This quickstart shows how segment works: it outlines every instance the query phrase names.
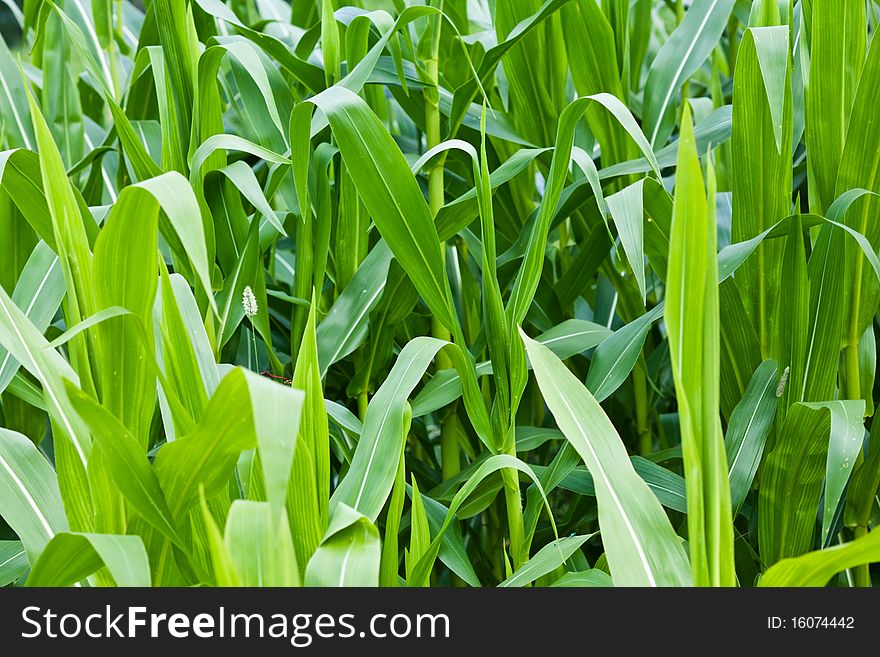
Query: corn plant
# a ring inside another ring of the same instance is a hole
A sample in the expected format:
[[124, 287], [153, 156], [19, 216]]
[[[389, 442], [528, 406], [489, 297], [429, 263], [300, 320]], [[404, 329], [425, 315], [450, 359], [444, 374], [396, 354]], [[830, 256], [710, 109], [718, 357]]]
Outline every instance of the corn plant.
[[880, 248], [880, 53], [875, 2], [862, 0], [160, 0], [26, 0], [12, 11], [0, 55], [0, 586], [871, 586], [880, 546], [880, 423], [874, 423]]

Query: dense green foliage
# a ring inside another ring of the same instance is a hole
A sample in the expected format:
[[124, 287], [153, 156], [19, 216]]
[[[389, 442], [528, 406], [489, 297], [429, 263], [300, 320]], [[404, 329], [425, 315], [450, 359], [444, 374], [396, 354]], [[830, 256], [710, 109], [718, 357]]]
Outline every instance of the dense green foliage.
[[871, 563], [880, 561], [880, 424], [875, 422], [876, 320], [880, 304], [880, 42], [874, 43], [878, 6], [869, 0], [235, 0], [65, 0], [24, 0], [18, 45], [0, 52], [0, 585], [439, 586], [641, 586], [872, 585]]

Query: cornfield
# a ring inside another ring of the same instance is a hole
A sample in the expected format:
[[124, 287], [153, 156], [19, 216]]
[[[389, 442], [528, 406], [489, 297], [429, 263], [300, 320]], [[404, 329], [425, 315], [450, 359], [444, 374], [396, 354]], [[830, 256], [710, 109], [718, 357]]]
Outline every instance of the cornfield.
[[872, 586], [880, 543], [880, 422], [874, 422], [880, 297], [880, 41], [874, 45], [878, 6], [873, 0], [330, 0], [26, 0], [4, 5], [9, 21], [0, 62], [0, 585], [31, 586]]

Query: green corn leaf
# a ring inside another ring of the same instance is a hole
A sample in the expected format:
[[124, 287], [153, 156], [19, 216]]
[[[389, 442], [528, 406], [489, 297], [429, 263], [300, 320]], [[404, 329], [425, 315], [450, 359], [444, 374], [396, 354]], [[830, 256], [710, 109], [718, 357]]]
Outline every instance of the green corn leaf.
[[525, 317], [539, 283], [543, 264], [543, 255], [552, 216], [563, 188], [571, 154], [576, 124], [588, 109], [596, 103], [611, 113], [634, 141], [659, 177], [659, 169], [652, 149], [632, 115], [619, 99], [607, 93], [602, 93], [576, 99], [564, 109], [560, 116], [553, 161], [548, 175], [545, 194], [529, 236], [523, 262], [517, 274], [506, 309], [510, 326], [521, 323]]
[[[205, 330], [197, 310], [195, 314], [196, 322], [190, 325], [185, 324], [185, 312], [190, 302], [196, 306], [189, 287], [178, 273], [169, 277], [166, 267], [160, 267], [160, 284], [153, 311], [153, 321], [157, 360], [165, 375], [167, 390], [159, 390], [159, 401], [168, 440], [174, 440], [179, 432], [187, 433], [194, 428], [194, 423], [201, 415], [210, 395], [219, 384], [220, 377], [213, 356], [213, 348], [208, 344], [206, 361], [211, 365], [202, 368], [193, 343]], [[185, 413], [173, 413], [177, 409], [169, 403], [168, 395], [173, 395]]]
[[339, 296], [317, 329], [318, 356], [322, 377], [333, 363], [351, 353], [363, 339], [370, 312], [378, 302], [386, 285], [388, 269], [392, 258], [391, 252], [384, 242], [379, 242], [364, 260], [349, 283]]
[[[450, 122], [455, 128], [461, 123], [468, 106], [477, 94], [479, 87], [477, 82], [488, 78], [505, 55], [529, 37], [534, 31], [542, 26], [546, 20], [571, 0], [547, 0], [539, 6], [537, 2], [524, 2], [518, 7], [510, 9], [507, 20], [509, 24], [504, 38], [486, 52], [477, 72], [477, 79], [472, 78], [456, 90], [450, 114]], [[518, 19], [518, 23], [513, 24]]]
[[[47, 124], [30, 91], [26, 88], [40, 159], [41, 176], [43, 180], [52, 180], [53, 184], [45, 186], [46, 200], [52, 221], [53, 241], [60, 259], [68, 293], [66, 297], [65, 314], [69, 322], [76, 323], [95, 310], [93, 269], [92, 256], [86, 222], [92, 218], [84, 216], [69, 180], [59, 151], [52, 137]], [[87, 353], [86, 336], [81, 336], [72, 346], [72, 359], [75, 369], [86, 387], [93, 387], [91, 367]]]
[[[533, 470], [545, 481], [545, 488], [551, 490], [557, 486], [581, 495], [596, 496], [596, 489], [593, 477], [585, 467], [576, 467], [580, 460], [573, 448], [563, 447], [557, 454], [550, 466], [533, 466]], [[685, 483], [684, 478], [659, 465], [639, 456], [632, 456], [631, 461], [636, 473], [641, 477], [664, 507], [683, 513], [687, 512]]]
[[586, 381], [586, 386], [597, 400], [603, 401], [620, 386], [635, 366], [651, 326], [662, 314], [664, 306], [660, 304], [642, 316], [618, 330], [599, 344], [594, 353]]
[[202, 414], [200, 423], [190, 434], [163, 446], [157, 455], [154, 465], [163, 493], [168, 501], [172, 517], [177, 521], [197, 503], [199, 486], [203, 485], [207, 499], [220, 492], [228, 482], [241, 451], [260, 446], [261, 461], [271, 463], [271, 474], [267, 482], [267, 494], [274, 503], [281, 505], [285, 497], [299, 419], [302, 393], [237, 367], [224, 377]]
[[400, 151], [367, 104], [355, 94], [341, 87], [333, 87], [309, 99], [307, 103], [298, 106], [291, 118], [291, 142], [294, 148], [294, 168], [300, 206], [307, 205], [308, 197], [302, 190], [307, 186], [301, 172], [307, 171], [309, 148], [303, 145], [310, 137], [308, 127], [313, 107], [318, 107], [327, 117], [337, 141], [344, 162], [368, 211], [391, 250], [439, 321], [451, 331], [460, 333], [458, 322], [452, 310], [451, 293], [444, 271], [439, 238], [428, 207]]
[[327, 412], [325, 407], [319, 367], [315, 328], [315, 307], [314, 302], [310, 310], [305, 333], [293, 374], [292, 385], [304, 391], [304, 397], [300, 427], [293, 456], [287, 496], [289, 521], [297, 556], [297, 561], [303, 569], [320, 542], [328, 523], [330, 491], [330, 441]]
[[[573, 319], [563, 322], [538, 336], [537, 341], [546, 346], [560, 358], [564, 359], [586, 351], [600, 344], [613, 335], [610, 330], [593, 322]], [[462, 395], [461, 380], [456, 370], [441, 370], [434, 375], [415, 397], [412, 404], [413, 417], [419, 417], [439, 409], [454, 401]], [[493, 365], [491, 361], [485, 361], [476, 365], [475, 371], [478, 378], [493, 373]], [[624, 374], [621, 381], [627, 376]], [[615, 374], [620, 370], [614, 370]]]
[[[784, 76], [781, 119], [782, 131], [779, 137], [779, 94], [776, 82], [780, 65], [787, 71], [789, 58], [788, 29], [782, 26], [749, 28], [738, 51], [733, 94], [733, 129], [731, 142], [733, 173], [733, 212], [731, 233], [734, 241], [741, 242], [752, 238], [790, 214], [792, 105], [789, 75]], [[756, 330], [763, 357], [773, 356], [772, 332], [775, 322], [780, 282], [781, 242], [768, 242], [758, 247], [756, 255], [744, 263], [737, 280], [746, 310]], [[760, 167], [752, 166], [757, 160], [762, 163]]]
[[663, 146], [672, 130], [674, 110], [678, 103], [677, 95], [682, 84], [701, 66], [717, 43], [725, 27], [735, 0], [696, 0], [691, 5], [680, 24], [664, 44], [652, 63], [645, 90], [645, 120], [650, 143], [654, 147]]
[[725, 418], [730, 418], [733, 410], [743, 397], [751, 376], [761, 362], [758, 338], [746, 312], [736, 280], [731, 277], [719, 284], [719, 308], [721, 345], [720, 378], [721, 411]]
[[305, 586], [331, 586], [336, 587], [359, 586], [377, 586], [379, 582], [380, 556], [380, 544], [378, 531], [375, 526], [367, 517], [341, 502], [335, 508], [329, 526], [322, 542], [310, 560], [306, 570], [304, 582]]
[[86, 474], [91, 441], [88, 431], [72, 407], [63, 384], [64, 379], [78, 383], [78, 377], [67, 362], [48, 343], [39, 331], [12, 301], [4, 290], [0, 289], [0, 342], [17, 361], [40, 382], [47, 409], [53, 424], [56, 463], [59, 467], [59, 482], [65, 502], [65, 509], [74, 528], [87, 528], [91, 526], [92, 516], [91, 499]]
[[[30, 320], [38, 331], [45, 331], [60, 306], [65, 291], [63, 278], [58, 257], [44, 242], [40, 242], [34, 249], [21, 272], [11, 298], [13, 303], [21, 309], [26, 317]], [[0, 394], [9, 384], [21, 366], [8, 350], [0, 346]]]
[[43, 191], [42, 177], [38, 155], [32, 151], [19, 148], [0, 152], [0, 179], [4, 190], [39, 238], [48, 244], [53, 250], [57, 251], [54, 232], [46, 198]]
[[[820, 213], [830, 205], [835, 196], [836, 183], [849, 125], [849, 120], [861, 71], [866, 56], [865, 4], [856, 0], [813, 0], [811, 10], [813, 16], [810, 34], [810, 74], [806, 97], [806, 138], [810, 171], [814, 183], [811, 187], [811, 208]], [[849, 167], [844, 175], [848, 176], [855, 171]]]
[[143, 518], [172, 541], [182, 544], [172, 516], [156, 475], [142, 447], [128, 429], [114, 416], [68, 382], [67, 391], [77, 411], [90, 428], [114, 486]]
[[566, 562], [571, 556], [579, 548], [594, 535], [587, 535], [562, 538], [547, 544], [526, 563], [501, 583], [498, 587], [522, 587], [551, 572]]
[[[878, 184], [877, 157], [875, 149], [876, 138], [870, 127], [877, 118], [876, 96], [880, 87], [880, 43], [872, 39], [867, 58], [863, 65], [860, 56], [848, 53], [840, 62], [841, 70], [839, 74], [847, 77], [843, 84], [851, 82], [855, 73], [847, 69], [857, 57], [861, 72], [850, 112], [834, 190], [839, 201], [859, 188], [869, 191], [871, 195], [858, 195], [857, 200], [838, 216], [832, 217], [829, 207], [828, 216], [862, 234], [871, 246], [869, 251], [875, 252], [880, 236], [875, 223], [870, 218], [876, 213]], [[858, 343], [865, 330], [870, 326], [874, 308], [880, 298], [880, 283], [864, 261], [869, 256], [846, 245], [848, 269], [842, 278], [845, 315], [843, 331], [846, 348], [845, 352], [846, 396], [852, 399], [859, 397], [858, 374], [856, 366]], [[853, 35], [853, 49], [861, 53], [864, 30], [862, 26], [861, 36]], [[835, 104], [846, 102], [852, 90], [844, 86], [841, 99], [836, 100]], [[851, 12], [860, 12], [850, 3], [845, 3]]]
[[769, 566], [784, 558], [795, 557], [810, 551], [812, 547], [820, 496], [825, 475], [832, 413], [824, 409], [797, 403], [789, 408], [784, 423], [778, 431], [772, 450], [764, 456], [759, 494], [758, 530], [760, 551], [763, 562]]
[[[448, 529], [452, 525], [456, 515], [468, 499], [485, 479], [500, 470], [515, 470], [524, 474], [530, 478], [535, 485], [545, 506], [549, 510], [549, 503], [545, 492], [538, 478], [529, 466], [514, 456], [507, 454], [497, 454], [484, 460], [470, 476], [461, 488], [455, 495], [450, 503], [448, 511], [439, 530], [435, 533], [430, 545], [414, 569], [412, 577], [417, 581], [425, 581], [430, 572], [439, 553], [440, 547]], [[550, 520], [554, 535], [558, 538], [555, 521], [551, 513]]]
[[3, 81], [0, 85], [3, 92], [0, 96], [0, 111], [3, 115], [7, 138], [13, 147], [23, 147], [27, 149], [33, 149], [36, 143], [31, 122], [28, 119], [28, 111], [21, 74], [17, 63], [3, 37], [0, 41], [0, 77]]
[[586, 587], [607, 588], [612, 586], [612, 581], [610, 576], [602, 570], [594, 569], [592, 570], [566, 573], [554, 582], [551, 586], [556, 587]]
[[230, 508], [225, 527], [224, 542], [229, 557], [237, 572], [239, 585], [255, 587], [283, 587], [298, 586], [300, 581], [294, 547], [289, 528], [282, 515], [276, 515], [270, 503], [243, 500], [236, 500]]
[[[438, 352], [445, 348], [460, 376], [466, 369], [464, 358], [456, 346], [433, 338], [420, 337], [410, 341], [401, 352], [389, 376], [371, 401], [364, 419], [364, 426], [349, 471], [331, 497], [330, 512], [341, 502], [375, 522], [391, 492], [405, 435], [404, 427], [407, 410], [407, 399]], [[478, 434], [487, 441], [491, 441], [488, 417], [476, 387], [476, 380], [467, 376], [462, 378], [466, 383], [465, 401]]]
[[664, 312], [681, 426], [685, 475], [688, 486], [688, 521], [691, 562], [695, 585], [731, 586], [735, 584], [730, 493], [727, 462], [723, 447], [719, 414], [720, 394], [719, 372], [720, 352], [716, 254], [715, 181], [711, 161], [708, 166], [708, 202], [693, 136], [689, 106], [684, 107], [670, 244], [667, 299]]
[[[582, 96], [605, 91], [621, 99], [626, 97], [619, 69], [621, 62], [620, 53], [614, 54], [616, 48], [615, 37], [622, 37], [627, 30], [616, 31], [598, 4], [588, 0], [566, 3], [561, 12], [562, 28], [573, 81], [578, 94]], [[635, 159], [637, 152], [621, 127], [604, 113], [597, 111], [588, 111], [587, 118], [590, 128], [602, 148], [603, 162], [606, 166]]]
[[629, 186], [606, 199], [609, 211], [613, 219], [627, 259], [635, 277], [643, 304], [646, 298], [644, 235], [643, 179]]
[[[565, 72], [561, 25], [556, 15], [538, 24], [508, 50], [502, 60], [505, 71], [509, 71], [508, 79], [510, 102], [515, 125], [533, 143], [544, 145], [552, 140], [554, 124], [564, 99]], [[508, 41], [521, 24], [540, 11], [542, 7], [540, 0], [515, 0], [495, 6], [495, 31], [499, 42]], [[539, 79], [528, 73], [534, 68], [542, 72]]]
[[5, 429], [0, 429], [0, 488], [4, 501], [2, 516], [5, 521], [17, 534], [31, 564], [35, 563], [48, 542], [58, 533], [68, 531], [68, 524], [56, 475], [51, 465], [28, 438], [18, 433]]
[[544, 398], [561, 429], [583, 460], [594, 477], [600, 516], [600, 528], [615, 583], [620, 586], [638, 586], [690, 585], [691, 578], [686, 555], [659, 503], [632, 468], [616, 430], [595, 399], [549, 350], [523, 335], [527, 350]]
[[400, 458], [389, 502], [382, 545], [379, 581], [379, 585], [383, 587], [399, 587], [399, 542], [398, 537], [406, 492], [405, 465], [405, 459]]
[[781, 380], [776, 363], [768, 359], [761, 363], [752, 375], [741, 399], [731, 414], [725, 438], [726, 455], [729, 466], [729, 473], [731, 501], [734, 516], [738, 514], [757, 472], [777, 409], [777, 400], [780, 396], [779, 386], [786, 386]]
[[766, 587], [813, 587], [824, 586], [838, 572], [864, 564], [880, 561], [880, 533], [873, 531], [851, 542], [818, 551], [811, 552], [795, 558], [785, 559], [772, 566], [760, 579], [759, 586]]
[[427, 550], [431, 541], [430, 530], [421, 493], [420, 493], [415, 478], [413, 478], [410, 493], [411, 502], [410, 523], [410, 547], [405, 552], [405, 559], [407, 586], [414, 587], [424, 587], [429, 585], [429, 581], [419, 581], [414, 577], [413, 572], [421, 558]]
[[146, 587], [150, 585], [150, 567], [142, 540], [137, 536], [129, 536], [63, 532], [56, 535], [41, 553], [40, 557], [35, 563], [27, 580], [29, 587], [70, 586], [96, 572], [100, 568], [105, 567], [118, 587]]
[[29, 567], [27, 553], [20, 541], [8, 540], [0, 541], [0, 586], [5, 586], [17, 580], [26, 573]]
[[63, 161], [69, 166], [81, 159], [84, 149], [84, 131], [81, 101], [74, 78], [71, 74], [71, 48], [62, 23], [58, 15], [53, 12], [48, 16], [44, 25], [44, 38], [42, 42], [43, 84], [45, 89], [52, 89], [53, 93], [42, 95], [42, 109], [60, 151]]
[[865, 407], [863, 400], [838, 400], [833, 402], [806, 403], [805, 405], [812, 409], [827, 408], [831, 414], [831, 424], [826, 463], [824, 502], [822, 512], [822, 544], [827, 542], [832, 521], [861, 449], [865, 433], [863, 423]]

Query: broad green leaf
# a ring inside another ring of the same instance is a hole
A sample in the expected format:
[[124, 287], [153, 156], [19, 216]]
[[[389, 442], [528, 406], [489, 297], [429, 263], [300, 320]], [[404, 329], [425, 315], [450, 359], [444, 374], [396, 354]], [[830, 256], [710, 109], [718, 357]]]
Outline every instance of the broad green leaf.
[[810, 553], [794, 558], [782, 560], [770, 568], [759, 581], [759, 586], [766, 587], [774, 586], [783, 587], [816, 587], [825, 586], [832, 577], [839, 572], [860, 565], [880, 561], [880, 534], [875, 530], [851, 542]]
[[773, 423], [780, 395], [779, 386], [786, 384], [780, 381], [780, 377], [776, 363], [768, 358], [754, 372], [745, 390], [742, 398], [731, 413], [725, 437], [726, 456], [729, 467], [729, 474], [731, 501], [734, 516], [737, 515], [750, 489], [764, 452], [764, 448]]
[[591, 570], [565, 573], [550, 586], [555, 587], [590, 587], [607, 588], [612, 586], [612, 581], [610, 576], [602, 570], [596, 569]]
[[0, 179], [4, 190], [28, 222], [36, 234], [53, 249], [57, 252], [57, 247], [52, 222], [43, 188], [39, 156], [33, 151], [19, 148], [0, 152]]
[[498, 587], [522, 587], [549, 573], [564, 564], [566, 560], [588, 540], [594, 535], [587, 535], [562, 538], [547, 544], [526, 563], [501, 583]]
[[539, 335], [536, 340], [549, 349], [562, 360], [584, 352], [602, 343], [612, 335], [611, 331], [604, 326], [586, 320], [570, 319], [559, 324]]
[[648, 333], [652, 325], [663, 313], [664, 305], [659, 304], [650, 311], [616, 331], [600, 343], [594, 352], [586, 381], [586, 386], [597, 400], [602, 401], [612, 394], [626, 379], [636, 364]]
[[115, 487], [144, 519], [172, 541], [182, 545], [174, 521], [156, 475], [146, 455], [144, 448], [124, 425], [107, 410], [68, 382], [67, 392], [80, 417], [88, 424], [95, 441], [95, 446], [100, 450], [109, 475]]
[[289, 527], [283, 512], [276, 513], [270, 503], [244, 500], [237, 500], [231, 505], [226, 522], [224, 538], [228, 554], [237, 571], [240, 585], [254, 587], [287, 587], [299, 585], [300, 581], [295, 553]]
[[10, 540], [0, 541], [0, 586], [5, 586], [17, 580], [26, 573], [29, 567], [27, 553], [20, 541]]
[[0, 39], [0, 72], [2, 95], [0, 95], [0, 111], [3, 115], [6, 135], [6, 139], [15, 147], [23, 147], [31, 150], [36, 143], [31, 122], [29, 121], [27, 103], [25, 97], [22, 77], [17, 63], [6, 42], [5, 37]]
[[[37, 142], [42, 180], [53, 182], [44, 186], [49, 213], [52, 219], [53, 243], [59, 256], [67, 290], [64, 307], [66, 320], [74, 325], [96, 310], [95, 301], [92, 255], [87, 224], [92, 218], [82, 211], [73, 188], [67, 176], [64, 164], [44, 118], [29, 89], [25, 88]], [[90, 389], [94, 387], [88, 353], [89, 345], [85, 336], [81, 336], [71, 346], [71, 363], [85, 386]], [[75, 441], [80, 437], [71, 437]]]
[[[200, 360], [195, 345], [205, 330], [196, 307], [192, 323], [186, 323], [187, 311], [196, 306], [190, 288], [178, 273], [169, 277], [166, 267], [160, 267], [160, 284], [153, 311], [153, 320], [157, 362], [164, 373], [167, 390], [159, 390], [159, 400], [167, 440], [174, 441], [180, 432], [187, 433], [191, 431], [220, 380], [213, 354], [213, 349], [208, 343], [206, 357]], [[174, 395], [179, 405], [184, 411], [175, 413], [176, 408], [169, 402], [169, 395]]]
[[301, 390], [289, 388], [267, 378], [242, 369], [250, 403], [256, 442], [258, 448], [267, 498], [274, 514], [280, 513], [288, 499], [288, 485], [293, 474], [294, 457], [301, 423], [304, 395]]
[[609, 211], [612, 217], [629, 264], [634, 274], [643, 303], [646, 297], [644, 237], [643, 179], [606, 198]]
[[[789, 61], [788, 27], [753, 27], [746, 31], [738, 51], [733, 94], [732, 171], [733, 211], [731, 232], [733, 241], [742, 242], [754, 237], [790, 214], [792, 174], [791, 157], [792, 105], [789, 76], [785, 77], [781, 136], [778, 140], [778, 110], [771, 106], [769, 92], [777, 103], [776, 86], [766, 87], [764, 70], [772, 63], [777, 67]], [[779, 291], [782, 243], [772, 241], [760, 245], [755, 256], [744, 262], [736, 279], [746, 309], [758, 336], [763, 358], [774, 356], [772, 332], [775, 326]]]
[[826, 469], [831, 412], [821, 409], [816, 410], [797, 402], [789, 408], [784, 423], [778, 430], [773, 447], [765, 456], [763, 461], [758, 506], [758, 533], [761, 559], [768, 567], [783, 558], [800, 556], [812, 549], [821, 492]]
[[378, 531], [373, 523], [365, 516], [343, 503], [339, 503], [334, 509], [329, 526], [321, 544], [311, 558], [306, 569], [304, 582], [305, 586], [341, 587], [360, 586], [378, 586], [380, 562], [380, 543]]
[[691, 578], [685, 553], [658, 501], [634, 471], [619, 436], [597, 401], [549, 350], [523, 335], [523, 339], [543, 395], [560, 428], [577, 451], [593, 475], [596, 485], [600, 528], [615, 583], [621, 586], [640, 586], [689, 585]]
[[348, 286], [343, 290], [317, 329], [318, 360], [320, 364], [322, 378], [333, 363], [346, 356], [357, 347], [359, 341], [364, 339], [370, 311], [379, 300], [386, 285], [388, 268], [393, 257], [385, 242], [379, 242], [371, 251], [361, 264]]
[[[399, 355], [392, 371], [370, 402], [359, 441], [349, 470], [333, 494], [330, 504], [331, 516], [336, 505], [343, 503], [374, 522], [391, 492], [405, 435], [404, 428], [408, 396], [419, 382], [436, 355], [444, 346], [460, 375], [466, 367], [463, 356], [456, 346], [434, 338], [420, 337], [409, 342]], [[481, 437], [490, 440], [488, 417], [476, 387], [476, 380], [464, 376], [466, 385], [465, 402], [476, 430]]]
[[810, 74], [805, 97], [806, 105], [806, 133], [807, 155], [811, 178], [811, 209], [821, 212], [830, 205], [836, 195], [835, 190], [849, 124], [849, 118], [866, 52], [866, 26], [865, 3], [855, 0], [812, 0], [812, 16], [810, 36]]
[[[615, 50], [615, 37], [624, 37], [625, 29], [619, 32], [614, 29], [598, 4], [587, 0], [580, 0], [565, 4], [561, 11], [562, 29], [573, 82], [578, 95], [584, 96], [601, 92], [609, 93], [624, 100], [626, 96], [619, 69], [622, 62]], [[601, 147], [603, 163], [606, 166], [634, 159], [637, 155], [637, 151], [628, 139], [622, 127], [606, 114], [600, 111], [592, 110], [587, 113], [587, 122]]]
[[334, 7], [332, 0], [322, 0], [321, 33], [321, 49], [327, 86], [333, 85], [340, 75], [340, 39], [339, 32], [333, 12]]
[[68, 531], [68, 524], [56, 475], [50, 463], [27, 437], [7, 429], [0, 429], [0, 492], [3, 498], [2, 517], [20, 539], [22, 548], [27, 552], [27, 560], [33, 565], [46, 545], [57, 533]]
[[[40, 332], [45, 331], [58, 309], [65, 292], [63, 276], [58, 258], [44, 242], [40, 242], [34, 249], [21, 273], [11, 299]], [[9, 351], [0, 346], [0, 392], [6, 389], [20, 367]]]
[[92, 520], [92, 504], [86, 473], [89, 452], [91, 448], [91, 438], [87, 429], [72, 407], [63, 384], [64, 379], [77, 383], [79, 378], [64, 358], [50, 346], [40, 332], [11, 300], [4, 290], [0, 287], [0, 342], [17, 361], [38, 380], [42, 387], [46, 406], [53, 425], [53, 441], [59, 475], [58, 480], [65, 503], [65, 508], [72, 528], [90, 528]]
[[[212, 287], [210, 278], [209, 247], [206, 238], [202, 215], [197, 199], [185, 177], [175, 172], [169, 172], [131, 186], [125, 190], [131, 189], [132, 203], [144, 204], [154, 212], [161, 209], [160, 226], [163, 236], [173, 244], [179, 241], [178, 257], [186, 259], [195, 272], [196, 281], [213, 305]], [[125, 191], [120, 196], [120, 202], [124, 201]]]
[[341, 87], [332, 87], [298, 105], [291, 119], [291, 141], [294, 152], [294, 169], [300, 206], [308, 205], [308, 196], [303, 192], [308, 182], [302, 177], [307, 171], [310, 134], [308, 128], [314, 106], [319, 108], [327, 117], [343, 158], [367, 210], [393, 253], [439, 321], [451, 331], [460, 334], [460, 328], [453, 312], [450, 287], [443, 265], [440, 241], [427, 204], [402, 154], [375, 114], [359, 96]]
[[315, 307], [314, 301], [309, 313], [304, 337], [293, 373], [292, 386], [304, 391], [302, 415], [293, 456], [287, 496], [288, 513], [298, 564], [304, 568], [320, 541], [328, 525], [330, 490], [330, 441], [327, 412], [325, 407], [319, 367], [315, 328]]
[[829, 402], [805, 403], [807, 407], [814, 409], [827, 408], [831, 415], [831, 424], [826, 463], [824, 502], [822, 513], [822, 544], [827, 542], [832, 521], [859, 454], [862, 448], [865, 433], [863, 423], [865, 405], [863, 400], [838, 400]]
[[651, 145], [655, 147], [663, 146], [672, 130], [675, 109], [678, 103], [677, 96], [681, 86], [703, 63], [715, 47], [725, 28], [735, 0], [695, 0], [690, 6], [680, 24], [665, 42], [652, 63], [645, 90], [645, 123]]
[[720, 362], [719, 301], [717, 286], [715, 199], [715, 179], [710, 159], [708, 166], [708, 200], [693, 136], [689, 106], [683, 112], [670, 243], [666, 304], [664, 312], [681, 429], [684, 470], [688, 493], [688, 530], [691, 564], [695, 584], [702, 586], [734, 586], [735, 580], [730, 489], [719, 414], [720, 396], [719, 369]]
[[118, 587], [148, 587], [151, 581], [149, 562], [141, 537], [117, 535], [62, 532], [56, 535], [47, 545], [34, 565], [27, 580], [27, 587], [59, 587], [70, 586], [96, 572], [100, 568], [105, 567]]
[[244, 450], [259, 447], [262, 461], [272, 461], [272, 473], [266, 485], [271, 500], [284, 500], [298, 425], [302, 393], [237, 367], [224, 377], [205, 409], [198, 425], [190, 434], [163, 446], [156, 457], [154, 468], [175, 522], [197, 503], [199, 486], [203, 485], [208, 499], [222, 490], [228, 483], [240, 453]]

